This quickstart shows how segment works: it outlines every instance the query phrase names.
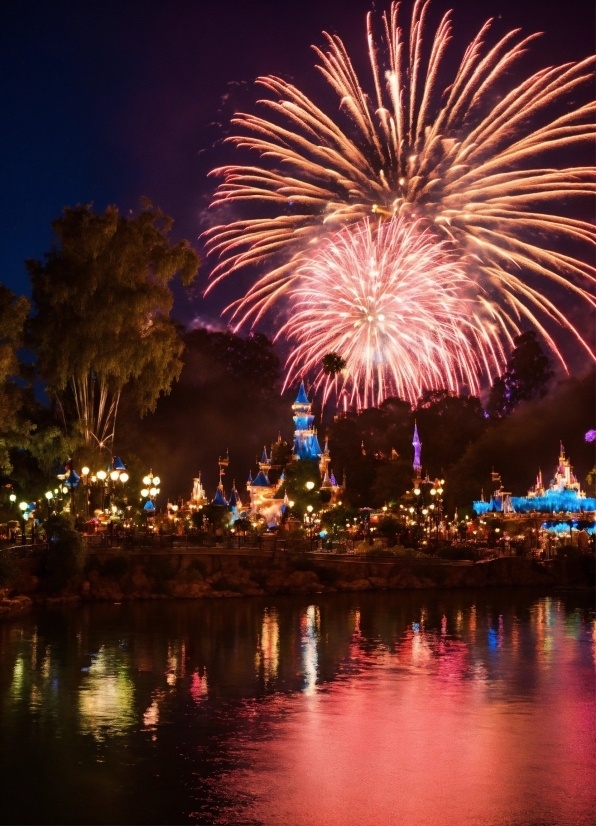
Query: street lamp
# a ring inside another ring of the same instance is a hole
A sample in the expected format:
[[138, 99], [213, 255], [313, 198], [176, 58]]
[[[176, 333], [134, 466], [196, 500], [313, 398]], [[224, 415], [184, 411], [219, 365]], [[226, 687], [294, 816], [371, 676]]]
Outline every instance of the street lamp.
[[161, 480], [159, 476], [154, 476], [151, 469], [149, 473], [143, 479], [143, 483], [144, 487], [141, 490], [141, 498], [148, 498], [143, 508], [146, 511], [147, 515], [153, 515], [155, 512], [155, 506], [154, 501], [156, 497], [160, 492], [159, 484]]

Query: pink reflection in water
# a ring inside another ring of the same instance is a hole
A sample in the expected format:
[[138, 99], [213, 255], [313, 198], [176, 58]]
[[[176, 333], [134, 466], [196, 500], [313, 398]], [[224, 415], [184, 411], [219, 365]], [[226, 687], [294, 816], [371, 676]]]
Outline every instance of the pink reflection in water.
[[[442, 633], [426, 633], [422, 622], [407, 633], [392, 651], [385, 650], [358, 673], [324, 687], [308, 685], [312, 693], [286, 699], [285, 719], [273, 727], [270, 738], [251, 747], [250, 769], [230, 780], [235, 792], [254, 797], [254, 803], [242, 816], [273, 826], [338, 826], [431, 825], [483, 826], [487, 824], [593, 824], [594, 790], [594, 757], [593, 674], [578, 668], [577, 653], [563, 643], [564, 628], [555, 611], [546, 606], [535, 620], [542, 630], [535, 636], [538, 681], [524, 687], [524, 659], [519, 657], [519, 628], [506, 628], [502, 617], [495, 618], [493, 629], [472, 614], [465, 639], [450, 639], [443, 624]], [[470, 643], [486, 632], [489, 646], [479, 651]], [[357, 631], [350, 656], [356, 657]]]

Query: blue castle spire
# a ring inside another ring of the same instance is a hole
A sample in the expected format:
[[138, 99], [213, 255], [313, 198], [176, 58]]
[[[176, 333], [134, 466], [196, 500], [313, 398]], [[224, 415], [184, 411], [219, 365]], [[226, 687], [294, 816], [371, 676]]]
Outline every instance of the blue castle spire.
[[310, 407], [310, 403], [307, 395], [305, 390], [304, 381], [301, 381], [299, 391], [294, 405], [306, 405]]

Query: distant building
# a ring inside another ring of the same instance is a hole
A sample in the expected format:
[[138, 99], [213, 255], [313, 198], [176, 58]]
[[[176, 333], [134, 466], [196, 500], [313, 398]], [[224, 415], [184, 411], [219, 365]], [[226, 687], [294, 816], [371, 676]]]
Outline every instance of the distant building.
[[[274, 449], [273, 444], [269, 453], [265, 445], [255, 476], [249, 471], [246, 487], [250, 498], [245, 507], [240, 500], [240, 496], [234, 484], [228, 500], [225, 493], [222, 478], [229, 461], [228, 457], [219, 460], [220, 472], [220, 480], [212, 504], [230, 508], [234, 519], [242, 517], [262, 516], [270, 527], [279, 524], [288, 505], [287, 497], [282, 495], [285, 479], [283, 472], [276, 481], [270, 478], [272, 469], [271, 456]], [[301, 382], [297, 397], [292, 407], [295, 428], [292, 452], [292, 461], [314, 460], [318, 463], [321, 479], [320, 490], [330, 491], [332, 502], [337, 499], [343, 487], [338, 485], [331, 469], [331, 457], [327, 440], [321, 450], [314, 422], [311, 403], [308, 398], [303, 382]], [[192, 506], [197, 507], [207, 502], [199, 476], [193, 483]]]
[[[541, 470], [537, 475], [536, 484], [530, 488], [526, 497], [516, 497], [505, 491], [502, 485], [494, 493], [490, 501], [486, 502], [483, 498], [473, 503], [474, 510], [479, 516], [487, 513], [518, 514], [526, 514], [537, 513], [541, 514], [592, 515], [596, 512], [596, 499], [587, 497], [575, 475], [561, 442], [558, 465], [548, 487], [544, 485]], [[499, 474], [493, 474], [493, 478], [500, 481]]]

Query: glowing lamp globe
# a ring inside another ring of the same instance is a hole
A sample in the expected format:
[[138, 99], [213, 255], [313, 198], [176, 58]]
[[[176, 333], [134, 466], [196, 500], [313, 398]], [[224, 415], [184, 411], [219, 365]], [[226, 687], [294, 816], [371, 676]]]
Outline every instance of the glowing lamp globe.
[[307, 483], [306, 481], [306, 486], [307, 490], [311, 491], [315, 487], [315, 483], [312, 481], [308, 481]]
[[149, 476], [145, 476], [143, 479], [143, 484], [147, 486], [149, 486], [151, 482], [151, 478]]
[[313, 507], [312, 505], [308, 505], [306, 509], [307, 510], [309, 514], [313, 512]]
[[107, 475], [107, 474], [105, 471], [101, 470], [97, 473], [97, 477], [100, 481], [104, 481], [106, 479]]
[[413, 491], [413, 492], [416, 496], [420, 495], [420, 488], [415, 488]]
[[118, 470], [114, 470], [110, 472], [110, 477], [112, 481], [117, 481], [118, 477], [119, 478], [120, 473]]
[[14, 503], [16, 500], [17, 496], [13, 493], [14, 494], [10, 494], [9, 499], [11, 503]]
[[153, 482], [155, 486], [159, 486], [160, 484], [160, 477], [156, 476], [153, 478]]
[[158, 492], [156, 487], [151, 487], [149, 490], [149, 492], [151, 496], [155, 496], [157, 493]]
[[293, 500], [290, 500], [288, 503], [289, 507], [292, 508], [294, 507], [295, 503]]
[[28, 509], [28, 503], [24, 502], [20, 502], [19, 505], [20, 510], [24, 512], [25, 511]]
[[149, 494], [149, 490], [145, 488], [141, 490], [141, 496], [143, 497], [147, 497]]
[[51, 491], [47, 491], [45, 494], [45, 498], [48, 500], [52, 499], [53, 498], [53, 494]]
[[129, 477], [128, 473], [124, 472], [123, 472], [121, 473], [120, 474], [120, 480], [122, 483], [126, 483], [128, 481]]
[[433, 487], [430, 491], [430, 494], [433, 496], [437, 494], [437, 490], [434, 488]]

